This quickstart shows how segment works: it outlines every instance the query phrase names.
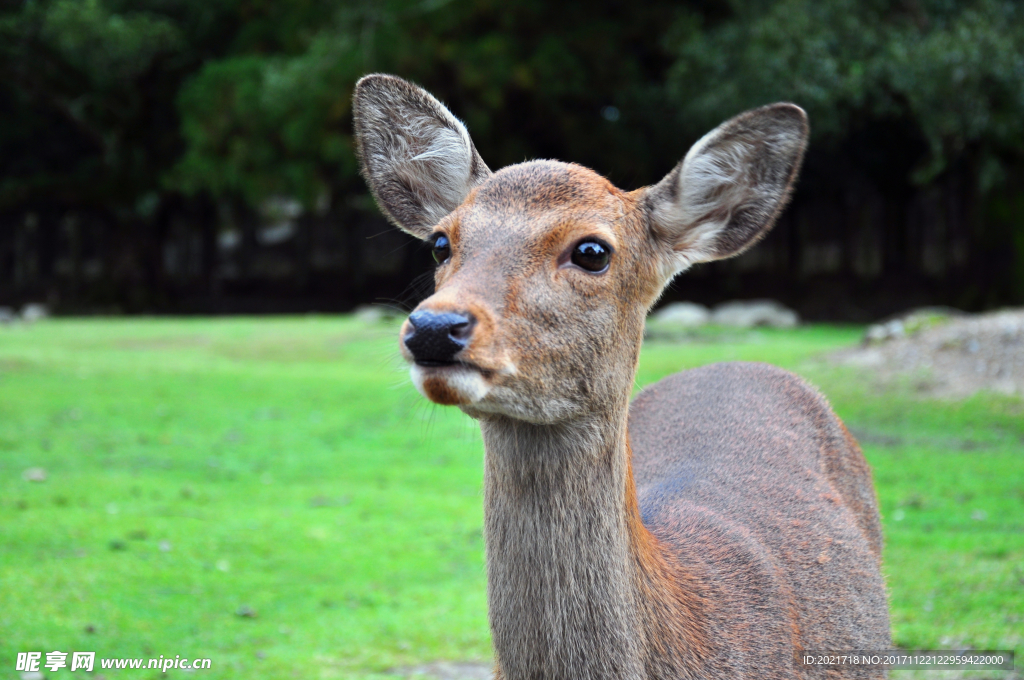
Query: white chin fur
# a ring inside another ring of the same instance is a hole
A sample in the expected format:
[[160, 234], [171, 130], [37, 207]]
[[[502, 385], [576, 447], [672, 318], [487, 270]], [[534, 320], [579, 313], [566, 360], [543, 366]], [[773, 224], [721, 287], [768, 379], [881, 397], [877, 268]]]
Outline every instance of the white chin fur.
[[456, 392], [462, 397], [463, 403], [477, 403], [487, 395], [491, 387], [478, 371], [462, 366], [445, 367], [439, 371], [425, 368], [413, 363], [410, 369], [411, 380], [418, 391], [426, 398], [430, 398], [425, 391], [423, 386], [429, 370], [432, 377], [443, 377], [449, 388]]

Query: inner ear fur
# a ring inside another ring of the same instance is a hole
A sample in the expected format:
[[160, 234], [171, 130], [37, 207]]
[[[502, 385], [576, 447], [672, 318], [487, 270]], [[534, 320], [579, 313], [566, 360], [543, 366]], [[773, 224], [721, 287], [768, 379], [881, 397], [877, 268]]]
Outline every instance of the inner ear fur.
[[364, 76], [357, 84], [353, 99], [355, 142], [361, 170], [380, 208], [396, 226], [420, 238], [428, 237], [434, 225], [461, 204], [472, 189], [492, 174], [475, 148], [465, 126], [427, 91], [398, 77], [382, 74]]
[[659, 183], [646, 191], [646, 205], [654, 238], [669, 249], [667, 268], [672, 275], [696, 263], [726, 258], [739, 254], [755, 243], [768, 232], [788, 200], [802, 161], [809, 129], [806, 113], [795, 104], [779, 103], [746, 112], [727, 121], [706, 135], [693, 146], [682, 161]]

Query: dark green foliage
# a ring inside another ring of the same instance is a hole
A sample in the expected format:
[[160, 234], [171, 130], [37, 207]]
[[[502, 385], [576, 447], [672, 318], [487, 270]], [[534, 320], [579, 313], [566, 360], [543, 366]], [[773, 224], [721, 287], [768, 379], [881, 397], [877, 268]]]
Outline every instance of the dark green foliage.
[[[562, 3], [484, 0], [25, 0], [0, 7], [0, 303], [45, 297], [69, 309], [113, 303], [124, 309], [187, 309], [186, 299], [218, 300], [222, 294], [264, 296], [269, 290], [348, 304], [376, 297], [427, 262], [397, 239], [372, 250], [365, 238], [386, 230], [357, 174], [351, 143], [351, 90], [358, 77], [373, 70], [396, 73], [426, 86], [465, 119], [484, 158], [494, 168], [530, 158], [558, 158], [590, 165], [626, 189], [656, 182], [700, 135], [729, 116], [770, 101], [792, 100], [809, 110], [814, 138], [794, 207], [758, 254], [708, 269], [686, 294], [711, 302], [756, 287], [813, 313], [821, 306], [792, 291], [818, 288], [810, 278], [825, 275], [850, 294], [878, 301], [889, 289], [914, 290], [906, 299], [976, 307], [1022, 300], [1019, 198], [1024, 188], [1024, 9], [1010, 0], [716, 0]], [[256, 241], [269, 198], [291, 198], [301, 206], [293, 237], [275, 251]], [[218, 234], [240, 233], [238, 251], [217, 249]], [[887, 312], [887, 304], [858, 302], [862, 314]], [[820, 247], [838, 249], [839, 257], [821, 259]]]
[[705, 126], [714, 124], [725, 111], [744, 109], [783, 99], [798, 102], [809, 111], [817, 141], [836, 143], [845, 140], [853, 130], [872, 120], [906, 120], [927, 143], [930, 152], [921, 158], [912, 179], [925, 184], [965, 155], [974, 155], [984, 162], [982, 181], [987, 189], [998, 179], [1000, 157], [1012, 156], [1017, 162], [1024, 151], [1024, 128], [1019, 124], [1024, 108], [1024, 7], [1004, 0], [895, 2], [848, 0], [781, 0], [769, 3], [755, 0], [735, 0], [735, 19], [704, 30], [698, 15], [676, 24], [672, 37], [677, 57], [669, 78], [669, 89], [684, 118]]
[[355, 82], [364, 72], [396, 72], [432, 90], [465, 119], [490, 166], [499, 167], [531, 157], [565, 157], [635, 181], [649, 181], [677, 160], [667, 155], [653, 164], [640, 126], [622, 128], [601, 115], [607, 106], [624, 106], [661, 77], [668, 62], [656, 39], [657, 31], [679, 13], [671, 3], [653, 3], [640, 10], [619, 4], [553, 7], [536, 1], [509, 5], [495, 2], [427, 3], [407, 1], [339, 7], [299, 54], [268, 53], [240, 55], [206, 65], [183, 89], [178, 101], [189, 150], [173, 177], [189, 190], [240, 191], [257, 199], [274, 190], [301, 197], [311, 206], [317, 194], [355, 175], [350, 148], [350, 93]]

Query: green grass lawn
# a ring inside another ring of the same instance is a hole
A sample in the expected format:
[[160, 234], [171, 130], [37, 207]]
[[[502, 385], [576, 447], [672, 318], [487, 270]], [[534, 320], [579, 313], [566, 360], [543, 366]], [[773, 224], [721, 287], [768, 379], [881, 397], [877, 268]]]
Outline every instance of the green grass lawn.
[[[395, 666], [441, 659], [489, 659], [482, 535], [482, 448], [476, 424], [456, 410], [430, 406], [413, 391], [397, 352], [396, 325], [370, 327], [345, 317], [344, 318], [61, 320], [0, 328], [0, 678], [13, 677], [17, 651], [94, 651], [100, 657], [209, 657], [213, 665], [202, 677], [317, 678], [367, 677]], [[895, 640], [903, 648], [1011, 648], [1024, 653], [1024, 402], [984, 395], [957, 403], [920, 400], [909, 386], [880, 388], [864, 372], [831, 368], [820, 355], [859, 340], [860, 328], [813, 326], [790, 331], [699, 334], [683, 344], [649, 344], [642, 355], [639, 386], [681, 369], [721, 360], [762, 360], [796, 370], [817, 383], [862, 442], [875, 473], [887, 539], [885, 558]], [[44, 467], [46, 481], [27, 481], [24, 471]], [[124, 677], [159, 677], [159, 671], [123, 671]]]

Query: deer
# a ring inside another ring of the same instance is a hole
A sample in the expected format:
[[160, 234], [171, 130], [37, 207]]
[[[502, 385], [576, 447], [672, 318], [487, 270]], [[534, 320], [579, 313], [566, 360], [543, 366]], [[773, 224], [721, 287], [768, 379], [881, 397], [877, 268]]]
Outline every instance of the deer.
[[436, 262], [435, 289], [403, 322], [398, 343], [416, 389], [432, 403], [457, 407], [479, 423], [484, 447], [483, 497], [488, 615], [497, 680], [539, 680], [884, 677], [884, 670], [817, 667], [796, 660], [803, 652], [891, 648], [886, 591], [881, 571], [882, 534], [871, 471], [859, 445], [820, 393], [793, 373], [762, 363], [721, 363], [681, 372], [646, 387], [630, 402], [648, 313], [672, 278], [693, 265], [739, 255], [766, 235], [790, 197], [809, 135], [807, 115], [796, 104], [776, 103], [739, 114], [700, 138], [667, 176], [653, 186], [625, 192], [588, 167], [551, 160], [533, 160], [490, 171], [462, 122], [425, 89], [391, 74], [371, 74], [359, 79], [353, 94], [354, 142], [363, 177], [382, 212], [395, 226], [428, 244]]

